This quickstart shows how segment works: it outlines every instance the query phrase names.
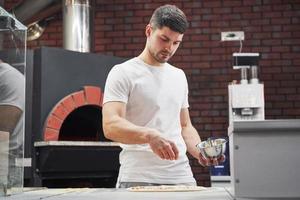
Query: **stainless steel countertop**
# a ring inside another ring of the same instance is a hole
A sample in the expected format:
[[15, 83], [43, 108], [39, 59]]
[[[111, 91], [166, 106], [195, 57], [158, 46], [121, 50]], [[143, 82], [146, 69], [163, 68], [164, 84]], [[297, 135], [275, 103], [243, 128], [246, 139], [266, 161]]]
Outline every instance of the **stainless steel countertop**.
[[91, 200], [151, 200], [168, 200], [166, 199], [175, 200], [233, 200], [226, 188], [220, 187], [211, 187], [204, 191], [177, 192], [130, 192], [125, 189], [103, 188], [76, 188], [58, 189], [36, 188], [25, 188], [23, 193], [10, 196], [6, 197], [0, 197], [0, 199], [11, 200], [75, 200], [82, 200], [86, 199]]

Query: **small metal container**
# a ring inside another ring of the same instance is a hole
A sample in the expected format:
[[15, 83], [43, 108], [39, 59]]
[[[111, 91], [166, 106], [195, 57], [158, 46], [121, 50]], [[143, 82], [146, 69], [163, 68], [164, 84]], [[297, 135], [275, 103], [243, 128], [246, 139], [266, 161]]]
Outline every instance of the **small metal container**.
[[202, 155], [206, 157], [207, 158], [217, 158], [221, 156], [221, 155], [225, 153], [226, 149], [226, 139], [219, 138], [215, 139], [208, 138], [208, 140], [202, 142], [196, 145], [196, 147], [198, 147]]

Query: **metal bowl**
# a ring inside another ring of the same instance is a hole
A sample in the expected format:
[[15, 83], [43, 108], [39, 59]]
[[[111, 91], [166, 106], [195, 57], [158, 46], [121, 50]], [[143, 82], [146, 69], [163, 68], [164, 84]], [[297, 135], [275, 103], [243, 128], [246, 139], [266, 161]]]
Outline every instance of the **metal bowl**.
[[219, 138], [215, 139], [208, 138], [208, 140], [202, 142], [196, 145], [200, 151], [202, 155], [206, 157], [207, 158], [217, 158], [221, 156], [221, 155], [225, 153], [226, 147], [226, 139]]

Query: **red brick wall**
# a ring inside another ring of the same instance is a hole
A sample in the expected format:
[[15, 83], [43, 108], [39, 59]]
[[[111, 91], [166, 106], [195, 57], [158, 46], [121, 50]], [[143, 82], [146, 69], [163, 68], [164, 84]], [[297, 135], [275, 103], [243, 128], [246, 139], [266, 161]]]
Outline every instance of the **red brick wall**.
[[[188, 76], [190, 91], [191, 117], [194, 125], [204, 139], [209, 136], [226, 136], [228, 123], [227, 96], [227, 84], [235, 79], [239, 79], [239, 73], [232, 69], [231, 54], [239, 50], [239, 42], [220, 42], [220, 31], [245, 31], [245, 40], [243, 44], [243, 52], [258, 52], [262, 54], [259, 77], [265, 83], [266, 119], [291, 118], [300, 118], [300, 60], [299, 56], [300, 48], [300, 1], [276, 0], [228, 0], [224, 1], [218, 0], [188, 1], [182, 0], [171, 1], [184, 10], [190, 22], [190, 27], [184, 38], [182, 45], [170, 62], [184, 70]], [[95, 17], [94, 46], [95, 52], [125, 57], [132, 57], [137, 55], [142, 51], [145, 41], [144, 28], [149, 19], [152, 12], [156, 7], [170, 1], [158, 0], [147, 1], [143, 0], [116, 0], [112, 1], [102, 0], [96, 0], [94, 7]], [[29, 48], [35, 48], [42, 45], [62, 47], [62, 29], [61, 14], [58, 14], [58, 18], [48, 26], [45, 33], [39, 40], [28, 43]], [[208, 168], [204, 169], [198, 165], [196, 160], [191, 160], [194, 173], [200, 185], [210, 186], [210, 179], [208, 173]], [[12, 0], [7, 0], [7, 6], [9, 7]]]

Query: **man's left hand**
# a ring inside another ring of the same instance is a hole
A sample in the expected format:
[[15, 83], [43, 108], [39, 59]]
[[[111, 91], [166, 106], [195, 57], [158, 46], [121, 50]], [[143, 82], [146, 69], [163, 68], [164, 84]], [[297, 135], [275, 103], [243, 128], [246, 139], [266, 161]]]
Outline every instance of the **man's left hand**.
[[220, 157], [216, 158], [207, 158], [200, 153], [199, 152], [199, 156], [198, 160], [199, 164], [203, 166], [203, 167], [215, 165], [218, 165], [226, 160], [226, 157], [223, 153]]

